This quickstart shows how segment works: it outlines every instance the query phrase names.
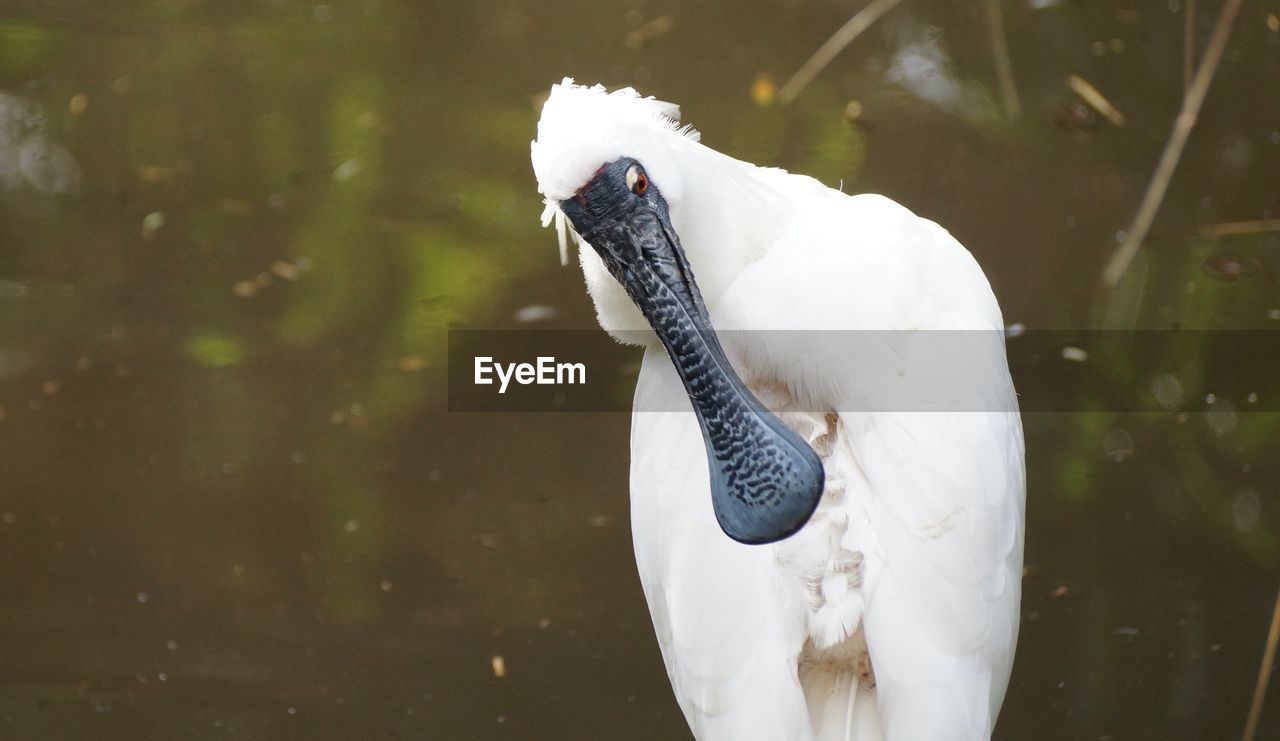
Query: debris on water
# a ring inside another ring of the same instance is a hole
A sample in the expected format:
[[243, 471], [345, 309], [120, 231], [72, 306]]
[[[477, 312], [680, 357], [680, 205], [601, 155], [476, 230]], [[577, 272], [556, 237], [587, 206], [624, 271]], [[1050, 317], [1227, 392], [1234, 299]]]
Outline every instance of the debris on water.
[[491, 659], [492, 670], [495, 677], [500, 678], [504, 678], [506, 674], [505, 658], [501, 655], [494, 655]]
[[345, 532], [350, 533], [354, 533], [359, 529], [360, 525], [358, 520], [353, 519], [345, 522], [343, 528]]
[[70, 98], [68, 105], [69, 112], [74, 115], [81, 115], [86, 109], [88, 104], [88, 100], [86, 95], [82, 93], [77, 93]]
[[149, 597], [148, 593], [144, 592], [139, 592], [136, 596], [136, 601], [141, 604], [145, 604], [149, 601]]
[[750, 89], [750, 97], [753, 103], [761, 107], [768, 107], [772, 105], [776, 97], [777, 87], [772, 77], [766, 74], [760, 74], [754, 80]]
[[239, 281], [233, 285], [232, 291], [238, 298], [249, 298], [274, 284], [274, 276], [295, 283], [310, 266], [310, 261], [305, 258], [299, 258], [293, 262], [277, 259], [271, 263], [268, 271], [261, 272], [252, 278]]
[[863, 124], [864, 105], [856, 99], [847, 102], [843, 111], [844, 119], [851, 124]]
[[428, 361], [420, 357], [414, 356], [406, 356], [399, 359], [397, 363], [398, 369], [403, 372], [417, 372], [426, 369], [429, 365]]
[[612, 524], [614, 520], [614, 518], [608, 515], [598, 514], [593, 516], [588, 520], [591, 527], [599, 528], [606, 527]]
[[1123, 627], [1119, 627], [1114, 630], [1114, 634], [1132, 637], [1136, 637], [1140, 635], [1140, 631], [1138, 628], [1125, 626]]
[[79, 191], [81, 176], [79, 165], [66, 148], [55, 142], [48, 129], [48, 120], [42, 107], [20, 96], [0, 92], [0, 192], [11, 192], [30, 189], [46, 195], [57, 196], [73, 195]]
[[886, 82], [899, 86], [921, 99], [955, 115], [974, 121], [980, 121], [991, 116], [996, 107], [984, 88], [959, 76], [949, 55], [942, 45], [939, 30], [932, 27], [921, 40], [903, 46], [895, 52], [884, 75]]
[[1052, 598], [1056, 599], [1064, 597], [1069, 594], [1069, 588], [1065, 585], [1061, 585], [1055, 588], [1051, 594]]
[[51, 379], [42, 384], [42, 393], [51, 396], [57, 394], [59, 389], [59, 382], [55, 379]]
[[476, 543], [482, 547], [492, 550], [496, 550], [499, 546], [497, 535], [489, 534], [481, 534], [475, 537]]
[[340, 183], [348, 181], [360, 173], [362, 166], [361, 161], [356, 158], [351, 158], [338, 165], [333, 172], [333, 179]]
[[385, 579], [380, 582], [379, 587], [382, 592], [388, 593], [392, 591], [393, 585], [390, 580]]
[[532, 304], [523, 307], [517, 310], [514, 315], [514, 319], [518, 322], [523, 323], [531, 323], [550, 320], [556, 318], [558, 311], [555, 307], [549, 305], [537, 304]]
[[662, 15], [642, 24], [627, 33], [626, 44], [629, 49], [635, 50], [639, 49], [652, 40], [660, 37], [670, 32], [674, 25], [672, 17], [668, 15]]
[[1082, 348], [1075, 346], [1066, 346], [1061, 349], [1061, 356], [1065, 361], [1082, 363], [1088, 360], [1088, 352]]
[[1016, 338], [1022, 336], [1026, 330], [1025, 324], [1018, 322], [1010, 325], [1005, 328], [1005, 338]]
[[175, 651], [179, 648], [179, 644], [173, 640], [168, 640], [165, 645], [167, 649], [171, 651]]
[[1064, 128], [1073, 129], [1091, 129], [1096, 127], [1100, 120], [1095, 110], [1080, 100], [1072, 100], [1053, 107], [1053, 116], [1056, 123]]
[[1104, 434], [1103, 441], [1104, 450], [1107, 457], [1116, 462], [1121, 462], [1131, 457], [1135, 452], [1133, 439], [1129, 432], [1122, 428], [1113, 428]]
[[301, 276], [301, 270], [294, 264], [281, 260], [274, 260], [270, 267], [273, 273], [283, 279], [290, 281], [297, 281]]
[[1256, 404], [1259, 398], [1257, 392], [1251, 392], [1246, 398], [1246, 402], [1249, 404]]
[[[1078, 75], [1073, 74], [1068, 77], [1067, 82], [1068, 87], [1086, 103], [1117, 127], [1124, 127], [1125, 117], [1096, 87]], [[1103, 54], [1107, 48], [1103, 43]]]
[[160, 229], [164, 226], [166, 218], [164, 213], [159, 211], [154, 211], [145, 216], [142, 222], [142, 236], [144, 240], [152, 241]]
[[1252, 278], [1258, 275], [1261, 270], [1260, 264], [1253, 258], [1235, 256], [1227, 253], [1220, 253], [1211, 256], [1204, 261], [1202, 268], [1211, 278], [1226, 282], [1233, 282]]
[[537, 627], [540, 629], [545, 629], [550, 626], [552, 621], [549, 617], [544, 617], [538, 620]]

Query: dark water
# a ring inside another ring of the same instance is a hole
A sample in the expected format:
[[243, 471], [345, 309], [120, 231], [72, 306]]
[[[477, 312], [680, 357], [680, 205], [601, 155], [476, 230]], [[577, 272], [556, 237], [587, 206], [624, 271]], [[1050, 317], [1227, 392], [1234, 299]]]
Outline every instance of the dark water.
[[[861, 2], [294, 2], [0, 2], [0, 658], [0, 738], [111, 738], [681, 738], [687, 734], [668, 687], [630, 556], [626, 493], [628, 419], [622, 414], [450, 414], [445, 411], [445, 336], [450, 327], [503, 327], [592, 328], [594, 320], [576, 269], [560, 269], [527, 163], [539, 96], [560, 76], [630, 85], [680, 103], [710, 145], [744, 158], [810, 173], [850, 191], [881, 191], [950, 228], [984, 264], [1010, 321], [1034, 328], [1280, 329], [1280, 233], [1269, 225], [1214, 237], [1204, 226], [1280, 217], [1280, 9], [1247, 2], [1145, 251], [1116, 291], [1099, 291], [1096, 278], [1133, 214], [1181, 101], [1184, 9], [1176, 2], [1003, 4], [1022, 117], [1006, 116], [981, 4], [908, 0], [844, 53], [789, 109], [756, 105], [750, 91], [762, 74], [782, 82]], [[1245, 721], [1280, 575], [1280, 414], [1250, 412], [1248, 398], [1215, 399], [1210, 413], [1182, 413], [1207, 397], [1202, 371], [1216, 361], [1212, 343], [1187, 342], [1164, 359], [1092, 354], [1116, 398], [1177, 392], [1167, 412], [1096, 412], [1027, 414], [1029, 485], [1024, 619], [1016, 666], [997, 736], [1006, 739], [1237, 738]], [[1071, 73], [1090, 81], [1126, 115], [1121, 128], [1082, 108], [1064, 82]], [[1280, 688], [1272, 688], [1258, 738], [1280, 735]], [[1200, 1], [1196, 35], [1202, 47], [1220, 4]]]

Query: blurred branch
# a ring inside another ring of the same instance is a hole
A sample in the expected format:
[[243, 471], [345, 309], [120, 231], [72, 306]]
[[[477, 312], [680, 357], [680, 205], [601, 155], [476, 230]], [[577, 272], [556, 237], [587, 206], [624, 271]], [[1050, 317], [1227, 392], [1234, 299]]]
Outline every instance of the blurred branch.
[[1183, 66], [1184, 90], [1184, 96], [1191, 86], [1194, 67], [1194, 53], [1196, 10], [1196, 0], [1187, 0], [1184, 22], [1184, 62]]
[[1241, 741], [1253, 741], [1256, 734], [1264, 699], [1272, 671], [1272, 666], [1275, 660], [1277, 643], [1280, 639], [1280, 593], [1278, 593], [1257, 682], [1245, 729]]
[[1203, 236], [1213, 237], [1246, 235], [1274, 231], [1280, 231], [1280, 219], [1262, 219], [1249, 221], [1230, 222], [1206, 225], [1200, 228], [1199, 233]]
[[1184, 97], [1182, 107], [1142, 201], [1123, 242], [1105, 268], [1102, 275], [1103, 283], [1110, 288], [1116, 285], [1141, 246], [1158, 210], [1192, 129], [1228, 40], [1242, 0], [1226, 0], [1195, 76]]
[[1067, 83], [1070, 88], [1091, 107], [1118, 127], [1124, 126], [1125, 120], [1124, 115], [1093, 85], [1076, 74], [1072, 74], [1068, 78]]
[[1021, 105], [1015, 82], [1009, 53], [1000, 0], [986, 0], [988, 27], [994, 60], [1007, 115], [1011, 118], [1018, 118], [1021, 114]]
[[862, 33], [881, 17], [899, 4], [903, 0], [874, 0], [856, 14], [830, 37], [814, 54], [782, 87], [779, 92], [779, 99], [784, 105], [789, 103], [839, 54]]

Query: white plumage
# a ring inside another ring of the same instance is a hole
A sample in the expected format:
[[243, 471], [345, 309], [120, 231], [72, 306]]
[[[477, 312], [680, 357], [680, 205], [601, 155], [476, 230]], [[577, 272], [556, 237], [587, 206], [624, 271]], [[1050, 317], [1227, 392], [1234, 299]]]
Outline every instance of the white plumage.
[[[698, 143], [695, 133], [676, 124], [677, 108], [625, 91], [580, 87], [567, 80], [551, 89], [531, 153], [549, 219], [606, 163], [624, 155], [641, 162], [667, 199], [671, 219], [728, 357], [757, 397], [821, 456], [827, 483], [816, 513], [796, 535], [769, 545], [743, 545], [724, 536], [711, 509], [706, 449], [697, 421], [688, 407], [686, 388], [632, 300], [591, 248], [579, 250], [582, 269], [602, 327], [621, 340], [645, 346], [632, 423], [630, 488], [636, 561], [672, 687], [697, 739], [929, 740], [989, 738], [1006, 689], [1017, 636], [1023, 539], [1024, 484], [1022, 431], [1004, 355], [1001, 312], [981, 270], [967, 251], [943, 229], [879, 195], [847, 196], [812, 179], [735, 160]], [[950, 411], [906, 411], [876, 403], [902, 389], [924, 389], [949, 372], [911, 330], [966, 330], [966, 361], [989, 381]], [[804, 332], [762, 332], [758, 330], [880, 330], [855, 343], [820, 343]]]

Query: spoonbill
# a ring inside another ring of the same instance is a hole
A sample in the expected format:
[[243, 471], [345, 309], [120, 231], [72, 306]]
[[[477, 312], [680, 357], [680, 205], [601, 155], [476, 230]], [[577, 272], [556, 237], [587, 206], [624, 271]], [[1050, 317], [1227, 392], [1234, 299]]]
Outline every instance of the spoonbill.
[[[632, 532], [637, 567], [674, 694], [695, 737], [730, 741], [988, 739], [1005, 695], [1018, 631], [1025, 500], [1023, 432], [1004, 351], [1001, 313], [987, 279], [969, 252], [945, 230], [881, 195], [845, 195], [810, 178], [733, 159], [700, 143], [694, 129], [680, 126], [678, 107], [622, 89], [580, 86], [568, 78], [550, 89], [531, 147], [533, 168], [546, 205], [542, 225], [556, 224], [564, 261], [567, 233], [578, 242], [581, 268], [601, 326], [618, 340], [644, 346], [632, 417], [630, 488]], [[912, 362], [914, 330], [971, 330], [965, 358], [989, 369], [982, 408], [879, 408], [874, 402], [893, 385], [940, 369]], [[797, 330], [876, 330], [857, 352]]]

